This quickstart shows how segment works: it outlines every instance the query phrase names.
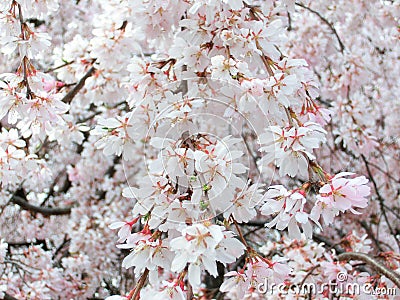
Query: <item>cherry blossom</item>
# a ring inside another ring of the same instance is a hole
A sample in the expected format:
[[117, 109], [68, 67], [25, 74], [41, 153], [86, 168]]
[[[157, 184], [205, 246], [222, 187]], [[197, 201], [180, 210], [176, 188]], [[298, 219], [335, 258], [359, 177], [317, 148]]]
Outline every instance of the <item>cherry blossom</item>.
[[172, 263], [171, 271], [181, 272], [189, 262], [188, 273], [189, 282], [196, 288], [201, 284], [201, 270], [203, 265], [209, 274], [215, 277], [218, 275], [216, 261], [224, 263], [231, 263], [238, 257], [243, 254], [244, 246], [236, 239], [231, 237], [231, 232], [224, 232], [223, 227], [215, 225], [201, 224], [198, 224], [187, 227], [181, 231], [182, 236], [171, 240], [171, 249], [177, 253]]
[[271, 186], [264, 196], [265, 200], [265, 204], [261, 208], [261, 213], [264, 215], [272, 215], [277, 214], [273, 220], [265, 225], [269, 227], [276, 226], [277, 229], [282, 230], [288, 227], [289, 236], [293, 238], [301, 239], [301, 235], [298, 223], [300, 223], [304, 233], [307, 237], [311, 237], [312, 233], [312, 227], [309, 220], [309, 214], [303, 210], [306, 203], [306, 199], [304, 196], [302, 191], [288, 191], [282, 186]]
[[333, 177], [329, 182], [320, 188], [317, 198], [316, 206], [313, 209], [313, 217], [318, 219], [321, 214], [326, 223], [330, 223], [333, 221], [333, 217], [337, 215], [339, 211], [343, 212], [348, 210], [355, 214], [361, 214], [354, 208], [365, 208], [368, 204], [368, 200], [366, 197], [370, 195], [370, 187], [366, 185], [368, 181], [363, 175], [355, 178], [344, 178], [347, 176], [354, 175], [354, 173], [346, 172], [341, 172]]

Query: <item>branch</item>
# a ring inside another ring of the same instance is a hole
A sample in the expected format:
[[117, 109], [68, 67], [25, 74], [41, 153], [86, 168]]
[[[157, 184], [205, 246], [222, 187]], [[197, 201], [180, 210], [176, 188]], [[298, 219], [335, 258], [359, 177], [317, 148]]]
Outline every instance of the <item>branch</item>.
[[[318, 243], [324, 243], [327, 247], [335, 249], [336, 253], [340, 254], [345, 252], [339, 245], [332, 242], [332, 241], [325, 237], [319, 234], [313, 232], [312, 239]], [[243, 225], [257, 227], [265, 227], [265, 224], [269, 222], [271, 220], [253, 220], [246, 223], [238, 224], [239, 225]]]
[[400, 288], [400, 274], [397, 274], [397, 273], [378, 262], [374, 259], [368, 255], [364, 253], [350, 252], [346, 252], [348, 253], [343, 253], [338, 256], [339, 261], [344, 261], [355, 260], [362, 261], [367, 264], [369, 265], [379, 273], [383, 275], [389, 279], [399, 288]]
[[139, 280], [139, 281], [133, 291], [134, 291], [132, 295], [128, 295], [128, 300], [138, 300], [140, 296], [140, 292], [146, 281], [149, 273], [149, 270], [146, 268], [144, 272]]
[[372, 183], [376, 194], [377, 195], [381, 210], [390, 232], [396, 242], [398, 247], [400, 248], [400, 243], [396, 236], [396, 232], [393, 229], [390, 222], [389, 221], [385, 210], [384, 203], [385, 201], [381, 194], [380, 194], [378, 186], [374, 178], [370, 169], [369, 164], [366, 158], [362, 153], [361, 157], [365, 165], [368, 175], [368, 176]]
[[265, 224], [269, 222], [269, 220], [254, 220], [244, 223], [241, 224], [241, 225], [245, 225], [257, 227], [265, 227]]
[[72, 207], [55, 208], [45, 207], [36, 206], [31, 204], [23, 198], [19, 196], [15, 195], [9, 200], [13, 203], [18, 205], [23, 209], [34, 212], [39, 213], [40, 213], [45, 216], [56, 215], [65, 215], [70, 214], [71, 210]]
[[[105, 111], [94, 111], [93, 114], [77, 121], [77, 123], [84, 123], [92, 119], [96, 116], [104, 112]], [[126, 108], [127, 106], [127, 105], [126, 101], [122, 101], [110, 106], [105, 107], [108, 109], [113, 109], [117, 108], [122, 105], [124, 105], [124, 107], [119, 108], [122, 110]], [[93, 110], [88, 110], [91, 111]]]
[[18, 299], [6, 293], [4, 293], [4, 300], [18, 300]]
[[319, 264], [317, 264], [311, 268], [307, 273], [303, 279], [300, 284], [300, 289], [301, 289], [306, 281], [307, 278], [311, 275], [312, 275], [313, 271], [320, 267], [321, 265]]
[[186, 297], [187, 300], [192, 300], [193, 298], [193, 290], [191, 285], [188, 281], [187, 285], [187, 289], [188, 289]]
[[[28, 99], [32, 97], [32, 93], [28, 80], [28, 69], [27, 71], [29, 61], [28, 57], [24, 54], [21, 64], [23, 68], [23, 76], [24, 80], [23, 81], [26, 88], [26, 96]], [[22, 12], [22, 8], [20, 4], [14, 1], [12, 5], [17, 5], [18, 9], [19, 21], [20, 22], [21, 34], [22, 40], [25, 41], [27, 40], [27, 36], [25, 34], [26, 29], [26, 25], [23, 18]], [[19, 51], [22, 57], [23, 52]]]
[[369, 226], [367, 222], [363, 220], [364, 221], [358, 221], [358, 222], [365, 230], [368, 236], [373, 242], [378, 250], [382, 252], [384, 251], [381, 246], [380, 243], [375, 236], [373, 232], [371, 227]]
[[46, 243], [47, 242], [43, 239], [39, 239], [39, 240], [26, 241], [16, 242], [10, 242], [6, 241], [7, 244], [9, 249], [11, 248], [9, 247], [16, 247], [14, 248], [23, 247], [28, 247], [34, 245], [42, 245], [44, 250], [48, 250]]
[[247, 139], [243, 133], [241, 135], [242, 137], [248, 152], [252, 158], [255, 167], [256, 173], [257, 171], [258, 176], [261, 176], [261, 173], [259, 169], [258, 168], [258, 163], [257, 165], [258, 159], [254, 154], [247, 140]]
[[325, 237], [315, 233], [313, 233], [313, 240], [319, 243], [323, 243], [331, 249], [335, 249], [336, 253], [340, 254], [345, 252], [340, 246], [339, 248], [339, 244], [336, 244], [331, 241]]
[[343, 52], [345, 49], [345, 47], [338, 34], [336, 30], [332, 24], [324, 17], [318, 12], [300, 3], [297, 3], [296, 1], [295, 5], [296, 5], [303, 8], [316, 15], [325, 23], [328, 25], [332, 32], [336, 37], [338, 41], [340, 48], [340, 52], [344, 53]]
[[45, 71], [45, 73], [47, 73], [55, 71], [71, 64], [75, 62], [73, 61], [69, 61], [71, 62], [66, 62], [63, 64], [56, 67], [51, 68]]
[[82, 77], [74, 88], [66, 94], [62, 100], [65, 103], [70, 103], [73, 99], [84, 86], [86, 79], [87, 79], [92, 76], [95, 70], [96, 69], [92, 66], [84, 76]]

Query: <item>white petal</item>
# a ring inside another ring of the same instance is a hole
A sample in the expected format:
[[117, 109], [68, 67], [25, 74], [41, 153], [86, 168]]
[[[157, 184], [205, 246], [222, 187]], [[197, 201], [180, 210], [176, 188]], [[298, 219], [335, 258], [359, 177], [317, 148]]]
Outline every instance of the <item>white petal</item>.
[[201, 270], [199, 265], [193, 263], [189, 265], [188, 272], [188, 276], [190, 284], [196, 289], [198, 288], [201, 282]]

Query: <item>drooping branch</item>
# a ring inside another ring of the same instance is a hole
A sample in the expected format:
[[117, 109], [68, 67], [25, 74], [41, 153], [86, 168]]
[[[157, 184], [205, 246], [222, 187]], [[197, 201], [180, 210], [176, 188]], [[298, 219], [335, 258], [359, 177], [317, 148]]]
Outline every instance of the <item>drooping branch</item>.
[[361, 261], [369, 265], [376, 271], [380, 274], [385, 276], [389, 279], [399, 288], [400, 288], [400, 275], [389, 269], [385, 266], [375, 260], [375, 259], [368, 255], [364, 253], [351, 252], [347, 252], [339, 255], [338, 256], [338, 260], [343, 261], [356, 260]]
[[343, 52], [345, 49], [345, 47], [338, 34], [334, 26], [324, 17], [318, 12], [308, 7], [301, 3], [296, 2], [295, 5], [296, 5], [303, 8], [316, 15], [326, 24], [328, 25], [332, 32], [336, 37], [338, 41], [340, 48], [340, 52], [344, 53]]
[[65, 207], [57, 208], [45, 207], [37, 206], [33, 205], [27, 201], [23, 198], [17, 195], [15, 195], [9, 200], [13, 203], [18, 205], [23, 209], [34, 212], [39, 213], [40, 213], [45, 216], [56, 215], [66, 215], [70, 214], [71, 210], [71, 207]]
[[95, 70], [96, 69], [92, 66], [83, 77], [82, 77], [74, 88], [66, 94], [62, 100], [65, 103], [70, 103], [73, 99], [84, 86], [87, 79], [92, 76]]
[[382, 212], [383, 216], [391, 234], [396, 242], [399, 248], [400, 248], [400, 242], [396, 236], [396, 232], [395, 231], [392, 227], [387, 215], [386, 212], [384, 205], [383, 205], [385, 201], [381, 194], [380, 193], [378, 186], [374, 178], [370, 169], [369, 164], [366, 158], [362, 153], [361, 157], [365, 165], [368, 175], [368, 176], [372, 183], [380, 205], [380, 208]]

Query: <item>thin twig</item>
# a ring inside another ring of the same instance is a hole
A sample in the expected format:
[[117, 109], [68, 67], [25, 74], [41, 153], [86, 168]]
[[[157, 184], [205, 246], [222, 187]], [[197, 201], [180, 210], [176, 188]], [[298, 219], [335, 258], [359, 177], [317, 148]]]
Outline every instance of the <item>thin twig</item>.
[[396, 234], [391, 225], [388, 219], [384, 205], [384, 200], [380, 193], [376, 182], [374, 178], [370, 169], [369, 164], [366, 158], [362, 153], [361, 157], [366, 167], [367, 172], [370, 179], [373, 185], [374, 189], [379, 201], [381, 210], [388, 227], [391, 234], [395, 240], [400, 250], [400, 243], [396, 236]]
[[362, 261], [369, 265], [375, 270], [382, 275], [383, 275], [389, 279], [399, 288], [400, 288], [400, 275], [395, 272], [394, 271], [389, 269], [385, 266], [375, 260], [375, 259], [368, 255], [364, 253], [352, 252], [345, 252], [347, 253], [343, 253], [338, 256], [339, 261], [344, 261], [355, 260]]
[[[23, 74], [24, 78], [24, 83], [26, 87], [26, 97], [29, 98], [30, 98], [32, 93], [29, 84], [28, 79], [27, 62], [30, 60], [26, 57], [25, 53], [22, 59]], [[17, 4], [18, 8], [19, 19], [21, 31], [21, 36], [24, 41], [26, 40], [25, 29], [24, 27], [26, 26], [23, 19], [22, 8], [20, 4], [19, 3]], [[21, 53], [20, 53], [21, 55], [23, 54]]]
[[44, 72], [47, 73], [55, 71], [71, 64], [75, 62], [73, 61], [69, 61], [71, 62], [66, 62], [63, 64], [59, 66], [52, 68], [49, 69]]
[[333, 249], [337, 252], [336, 253], [340, 254], [346, 252], [341, 248], [340, 248], [338, 243], [335, 243], [333, 242], [328, 239], [327, 238], [315, 233], [313, 233], [313, 240], [314, 240], [319, 243], [324, 243], [327, 247], [328, 245], [329, 249]]
[[84, 86], [86, 79], [87, 79], [92, 76], [95, 70], [96, 69], [92, 66], [84, 76], [82, 77], [74, 88], [66, 94], [62, 100], [65, 103], [70, 103], [73, 99]]
[[303, 8], [316, 15], [325, 23], [326, 23], [336, 37], [338, 41], [340, 48], [340, 52], [344, 53], [345, 47], [338, 34], [336, 30], [332, 24], [324, 17], [318, 12], [300, 3], [296, 2], [295, 5], [296, 5]]
[[301, 289], [306, 281], [307, 278], [311, 275], [312, 275], [313, 271], [317, 269], [319, 266], [320, 268], [320, 264], [316, 264], [318, 265], [313, 266], [307, 273], [303, 279], [300, 284], [300, 289]]
[[381, 246], [379, 241], [376, 238], [373, 232], [371, 227], [367, 224], [367, 222], [363, 220], [358, 222], [365, 230], [368, 236], [373, 242], [378, 250], [380, 251], [384, 251]]
[[187, 295], [186, 299], [188, 300], [192, 300], [193, 298], [193, 290], [191, 285], [188, 281], [187, 286]]
[[247, 249], [251, 249], [250, 248], [241, 231], [239, 227], [237, 222], [232, 217], [234, 225], [235, 226], [237, 231], [238, 231], [239, 236], [241, 240], [246, 247]]
[[257, 171], [258, 176], [261, 176], [261, 173], [259, 169], [258, 168], [258, 163], [257, 165], [258, 160], [257, 158], [252, 151], [248, 142], [244, 134], [242, 132], [242, 137], [246, 147], [249, 154], [252, 158], [255, 167], [256, 173]]

